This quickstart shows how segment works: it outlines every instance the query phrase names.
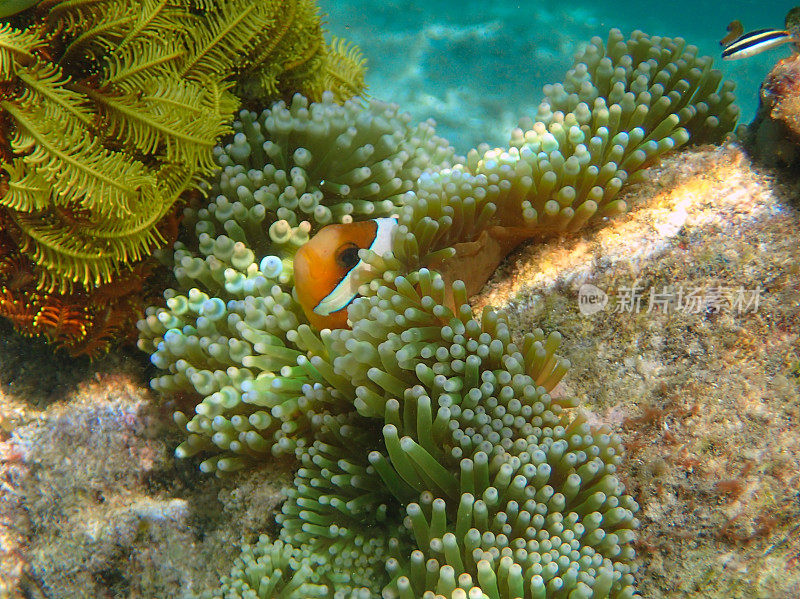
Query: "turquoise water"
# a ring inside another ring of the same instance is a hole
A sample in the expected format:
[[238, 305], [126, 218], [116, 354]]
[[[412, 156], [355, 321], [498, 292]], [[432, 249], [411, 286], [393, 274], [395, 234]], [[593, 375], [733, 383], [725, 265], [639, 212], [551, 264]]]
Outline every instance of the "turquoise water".
[[739, 18], [747, 31], [762, 28], [782, 28], [785, 15], [795, 2], [742, 0], [723, 3], [709, 0], [661, 2], [624, 1], [582, 2], [545, 1], [532, 3], [439, 0], [419, 1], [351, 0], [320, 0], [330, 33], [358, 43], [368, 60], [369, 93], [378, 98], [396, 102], [418, 119], [436, 118], [439, 132], [462, 152], [484, 141], [494, 145], [505, 144], [508, 132], [522, 115], [533, 114], [541, 98], [542, 85], [559, 81], [571, 64], [574, 52], [593, 35], [606, 36], [609, 29], [616, 26], [626, 34], [637, 28], [653, 35], [680, 36], [715, 58], [715, 64], [737, 83], [737, 94], [742, 111], [741, 122], [751, 121], [757, 107], [759, 85], [773, 64], [790, 53], [787, 45], [748, 59], [721, 62], [719, 40], [725, 35], [728, 22]]

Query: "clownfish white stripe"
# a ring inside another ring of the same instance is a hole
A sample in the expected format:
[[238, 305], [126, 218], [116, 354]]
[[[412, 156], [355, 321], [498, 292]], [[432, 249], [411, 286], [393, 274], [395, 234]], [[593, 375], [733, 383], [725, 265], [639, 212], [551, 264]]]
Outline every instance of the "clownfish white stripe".
[[798, 41], [790, 32], [783, 30], [762, 29], [747, 33], [739, 37], [724, 48], [722, 52], [722, 58], [725, 60], [735, 60], [749, 57], [785, 43], [794, 41]]
[[[314, 307], [313, 312], [322, 316], [327, 316], [348, 306], [358, 296], [354, 275], [358, 272], [371, 268], [360, 259], [354, 266], [350, 269], [332, 291]], [[396, 227], [398, 222], [396, 218], [379, 218], [374, 219], [377, 224], [375, 236], [368, 249], [381, 255], [391, 250], [392, 233]]]

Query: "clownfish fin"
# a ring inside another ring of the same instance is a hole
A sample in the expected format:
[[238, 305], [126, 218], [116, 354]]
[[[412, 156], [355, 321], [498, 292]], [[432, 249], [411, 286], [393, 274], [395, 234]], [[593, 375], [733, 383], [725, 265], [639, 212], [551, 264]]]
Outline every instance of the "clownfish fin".
[[357, 290], [353, 290], [353, 284], [352, 277], [355, 269], [362, 266], [363, 262], [360, 260], [344, 277], [328, 295], [324, 298], [314, 307], [313, 312], [321, 316], [327, 316], [346, 307], [354, 300], [357, 295]]

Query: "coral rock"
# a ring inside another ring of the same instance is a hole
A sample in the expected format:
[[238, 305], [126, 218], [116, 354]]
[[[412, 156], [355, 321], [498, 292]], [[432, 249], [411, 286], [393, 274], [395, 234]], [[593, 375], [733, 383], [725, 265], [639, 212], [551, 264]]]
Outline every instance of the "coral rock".
[[758, 158], [767, 165], [796, 167], [800, 160], [800, 55], [796, 54], [777, 63], [761, 85], [759, 109], [754, 120], [749, 126], [740, 128], [737, 132]]

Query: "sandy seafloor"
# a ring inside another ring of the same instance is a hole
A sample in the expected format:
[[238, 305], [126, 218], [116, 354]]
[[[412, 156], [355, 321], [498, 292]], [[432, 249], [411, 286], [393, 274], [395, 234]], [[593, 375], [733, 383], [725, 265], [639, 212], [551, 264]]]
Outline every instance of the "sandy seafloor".
[[[738, 147], [694, 149], [667, 159], [650, 171], [648, 182], [625, 192], [633, 211], [611, 221], [598, 223], [577, 235], [521, 247], [498, 271], [474, 304], [506, 308], [516, 335], [535, 327], [564, 334], [562, 352], [574, 364], [559, 391], [578, 396], [595, 421], [609, 424], [622, 434], [628, 453], [621, 470], [625, 484], [641, 505], [642, 526], [637, 544], [640, 590], [645, 598], [687, 597], [788, 599], [800, 597], [800, 223], [797, 179], [755, 165]], [[198, 459], [176, 461], [171, 453], [182, 437], [171, 423], [171, 408], [148, 389], [148, 379], [156, 372], [136, 350], [119, 351], [93, 363], [53, 354], [44, 344], [19, 337], [0, 322], [0, 597], [195, 597], [227, 572], [242, 540], [252, 540], [261, 532], [275, 533], [274, 514], [281, 502], [280, 487], [291, 482], [290, 463], [277, 463], [221, 481], [198, 473]], [[501, 145], [519, 116], [534, 113], [544, 83], [560, 80], [580, 42], [613, 26], [686, 37], [712, 54], [728, 20], [739, 17], [750, 28], [781, 25], [784, 3], [679, 3], [659, 13], [650, 3], [620, 2], [604, 12], [585, 3], [541, 2], [525, 10], [516, 3], [386, 2], [324, 0], [329, 30], [359, 43], [368, 57], [370, 93], [397, 102], [417, 119], [436, 117], [439, 131], [462, 152], [482, 141]], [[650, 289], [761, 289], [757, 311], [613, 312], [620, 289], [635, 285]], [[738, 80], [746, 119], [754, 112], [758, 83], [782, 50], [725, 67]], [[588, 318], [578, 311], [578, 290], [586, 282], [610, 293], [608, 309]]]

